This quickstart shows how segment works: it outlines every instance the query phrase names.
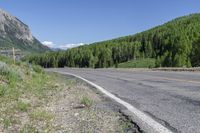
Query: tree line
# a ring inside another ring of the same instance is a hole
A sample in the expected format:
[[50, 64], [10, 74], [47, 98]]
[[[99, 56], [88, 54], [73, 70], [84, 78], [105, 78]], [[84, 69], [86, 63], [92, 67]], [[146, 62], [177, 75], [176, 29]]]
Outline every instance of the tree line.
[[53, 52], [49, 52], [44, 54], [36, 55], [31, 55], [27, 56], [22, 59], [28, 61], [31, 63], [38, 64], [46, 68], [51, 67], [65, 67], [63, 66], [72, 67], [87, 67], [98, 68], [111, 67], [113, 66], [117, 67], [119, 63], [126, 62], [130, 60], [138, 60], [142, 58], [155, 58], [157, 67], [192, 67], [200, 66], [200, 14], [191, 14], [193, 15], [186, 16], [179, 18], [173, 20], [165, 24], [132, 36], [128, 36], [106, 41], [94, 43], [89, 45], [86, 45], [64, 51]]

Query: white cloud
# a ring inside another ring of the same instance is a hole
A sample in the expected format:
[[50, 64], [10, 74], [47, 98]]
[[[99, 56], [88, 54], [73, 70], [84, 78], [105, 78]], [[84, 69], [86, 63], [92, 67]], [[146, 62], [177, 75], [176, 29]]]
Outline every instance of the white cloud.
[[79, 43], [65, 44], [57, 45], [55, 44], [51, 41], [43, 41], [42, 44], [49, 47], [50, 48], [57, 48], [65, 50], [76, 47], [84, 45], [84, 43]]
[[68, 49], [80, 46], [84, 45], [84, 43], [78, 43], [74, 44], [69, 44], [59, 45], [58, 48], [66, 50], [67, 49]]
[[55, 47], [55, 44], [53, 42], [49, 41], [43, 41], [42, 44], [51, 48]]

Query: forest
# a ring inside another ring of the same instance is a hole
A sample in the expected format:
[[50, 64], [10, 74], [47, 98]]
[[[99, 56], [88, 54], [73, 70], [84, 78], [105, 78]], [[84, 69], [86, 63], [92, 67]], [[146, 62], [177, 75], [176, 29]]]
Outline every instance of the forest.
[[118, 63], [126, 62], [132, 60], [138, 60], [147, 58], [151, 58], [156, 59], [155, 67], [196, 67], [200, 66], [200, 14], [193, 14], [181, 17], [173, 20], [164, 24], [143, 32], [133, 35], [110, 40], [106, 41], [98, 42], [66, 50], [67, 51], [50, 52], [42, 54], [28, 55], [22, 59], [31, 63], [40, 65], [45, 68], [54, 67], [86, 67], [97, 68], [118, 67]]

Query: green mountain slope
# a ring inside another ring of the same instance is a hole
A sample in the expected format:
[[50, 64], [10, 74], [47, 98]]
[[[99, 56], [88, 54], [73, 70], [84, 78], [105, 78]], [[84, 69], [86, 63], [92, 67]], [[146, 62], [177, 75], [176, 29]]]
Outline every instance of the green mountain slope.
[[[193, 14], [186, 16], [175, 19], [169, 22], [146, 31], [133, 35], [96, 43], [89, 45], [82, 46], [68, 50], [65, 52], [49, 53], [44, 55], [28, 57], [30, 62], [32, 61], [45, 67], [53, 67], [57, 66], [61, 67], [65, 66], [74, 67], [97, 67], [95, 68], [104, 67], [110, 67], [115, 65], [117, 67], [119, 63], [126, 62], [130, 60], [149, 58], [153, 58], [156, 59], [156, 66], [171, 67], [183, 67], [200, 66], [200, 14]], [[45, 58], [55, 62], [44, 62]]]
[[28, 26], [15, 17], [4, 11], [5, 10], [0, 9], [0, 48], [11, 48], [13, 47], [18, 48], [27, 53], [33, 52], [37, 52], [38, 53], [43, 52], [48, 50], [50, 49], [40, 43], [35, 37], [33, 37]]

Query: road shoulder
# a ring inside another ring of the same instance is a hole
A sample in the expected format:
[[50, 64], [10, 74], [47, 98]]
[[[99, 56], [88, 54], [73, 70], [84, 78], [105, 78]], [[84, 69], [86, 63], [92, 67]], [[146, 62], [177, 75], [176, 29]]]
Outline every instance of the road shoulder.
[[67, 76], [63, 76], [66, 80], [72, 83], [62, 91], [53, 96], [52, 99], [53, 99], [51, 103], [49, 103], [45, 110], [49, 111], [55, 115], [55, 119], [52, 123], [56, 130], [55, 132], [71, 132], [75, 133], [84, 132], [95, 132], [99, 133], [103, 132], [108, 133], [113, 133], [117, 132], [126, 133], [126, 132], [133, 133], [141, 132], [136, 125], [130, 121], [127, 117], [122, 115], [119, 111], [118, 105], [113, 105], [110, 100], [103, 96], [92, 88], [80, 80], [76, 79], [77, 78]]

